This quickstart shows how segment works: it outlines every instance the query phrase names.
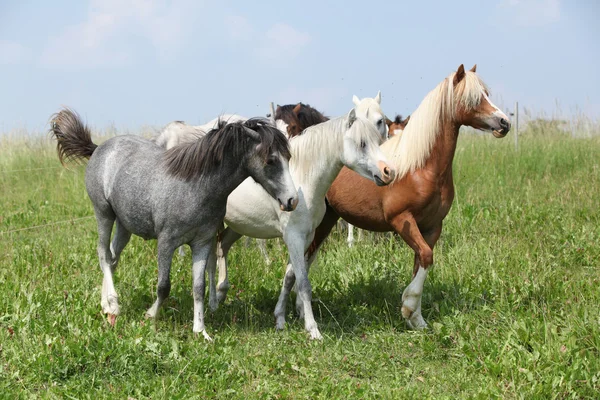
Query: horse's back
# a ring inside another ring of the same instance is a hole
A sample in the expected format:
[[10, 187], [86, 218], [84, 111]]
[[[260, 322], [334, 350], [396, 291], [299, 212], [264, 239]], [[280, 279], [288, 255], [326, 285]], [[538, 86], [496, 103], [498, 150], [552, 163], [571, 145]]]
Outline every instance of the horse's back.
[[[161, 170], [161, 163], [164, 150], [151, 141], [140, 137], [127, 135], [113, 138], [99, 146], [91, 157], [86, 170], [86, 189], [96, 211], [108, 216], [114, 215], [124, 222], [130, 218], [139, 219], [141, 211], [134, 210], [149, 199], [153, 184]], [[148, 227], [140, 227], [140, 232], [133, 232], [143, 237], [148, 236]]]

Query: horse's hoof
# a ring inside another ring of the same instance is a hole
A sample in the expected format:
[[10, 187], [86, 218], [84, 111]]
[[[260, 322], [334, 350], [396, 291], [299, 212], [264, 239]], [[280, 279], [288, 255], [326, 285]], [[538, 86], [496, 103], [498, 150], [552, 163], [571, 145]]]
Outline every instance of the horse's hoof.
[[207, 330], [202, 330], [198, 331], [194, 330], [194, 332], [196, 335], [201, 334], [207, 342], [213, 342], [213, 340], [210, 336], [206, 331]]
[[310, 339], [313, 340], [322, 340], [323, 338], [318, 329], [315, 328], [309, 332], [310, 334]]
[[276, 317], [276, 327], [275, 325], [276, 330], [280, 331], [284, 330], [285, 326], [285, 318], [280, 317]]
[[211, 312], [216, 312], [218, 308], [219, 304], [218, 298], [217, 300], [213, 302], [214, 301], [209, 301], [209, 308]]
[[404, 306], [402, 308], [402, 314], [406, 321], [408, 327], [412, 330], [424, 330], [428, 328], [428, 325], [420, 313], [415, 312]]
[[116, 314], [108, 314], [107, 317], [108, 322], [113, 328], [116, 324], [116, 320], [117, 316]]

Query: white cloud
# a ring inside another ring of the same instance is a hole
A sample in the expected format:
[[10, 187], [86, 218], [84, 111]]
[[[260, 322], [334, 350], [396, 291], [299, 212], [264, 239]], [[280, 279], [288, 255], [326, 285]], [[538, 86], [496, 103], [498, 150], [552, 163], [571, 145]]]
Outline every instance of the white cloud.
[[559, 0], [505, 0], [501, 5], [507, 12], [516, 25], [526, 27], [533, 27], [546, 25], [556, 22], [560, 20], [560, 4]]
[[0, 65], [20, 64], [30, 58], [31, 54], [30, 50], [22, 45], [16, 42], [7, 40], [0, 40]]
[[165, 60], [181, 49], [188, 19], [194, 6], [193, 2], [187, 0], [171, 3], [164, 0], [91, 0], [87, 17], [83, 22], [66, 28], [58, 35], [50, 38], [48, 43], [42, 54], [42, 63], [52, 66], [75, 66], [79, 67], [116, 66], [130, 64], [136, 51], [130, 39], [142, 40], [150, 43], [154, 48], [158, 58]]

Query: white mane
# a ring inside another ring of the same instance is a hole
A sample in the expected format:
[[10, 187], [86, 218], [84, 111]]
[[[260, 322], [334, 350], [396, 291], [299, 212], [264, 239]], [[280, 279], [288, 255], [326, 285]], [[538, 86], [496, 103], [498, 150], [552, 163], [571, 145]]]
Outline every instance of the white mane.
[[[300, 181], [306, 182], [313, 174], [318, 172], [324, 168], [320, 163], [329, 164], [331, 159], [334, 154], [340, 154], [340, 143], [347, 131], [348, 117], [345, 115], [310, 127], [304, 130], [302, 134], [290, 139], [290, 148], [292, 156], [290, 160], [290, 168], [294, 177], [298, 177]], [[350, 129], [350, 136], [357, 141], [364, 140], [372, 140], [376, 141], [380, 136], [374, 125], [364, 118], [357, 117]]]
[[400, 179], [407, 174], [423, 167], [430, 154], [432, 148], [438, 135], [440, 134], [442, 121], [447, 120], [452, 120], [456, 112], [456, 105], [460, 103], [465, 109], [469, 110], [479, 106], [482, 96], [489, 90], [475, 72], [466, 71], [465, 76], [455, 88], [453, 84], [455, 73], [451, 74], [425, 97], [415, 112], [411, 114], [410, 121], [401, 134], [393, 137], [381, 146], [383, 152], [396, 169], [396, 180]]
[[[163, 129], [153, 140], [159, 146], [169, 149], [179, 144], [185, 143], [196, 140], [200, 137], [205, 135], [207, 132], [216, 127], [219, 120], [227, 121], [227, 123], [242, 122], [249, 118], [234, 114], [224, 114], [202, 125], [195, 126], [189, 125], [182, 121], [174, 121], [166, 125]], [[276, 120], [275, 125], [287, 138], [287, 124], [281, 120]]]

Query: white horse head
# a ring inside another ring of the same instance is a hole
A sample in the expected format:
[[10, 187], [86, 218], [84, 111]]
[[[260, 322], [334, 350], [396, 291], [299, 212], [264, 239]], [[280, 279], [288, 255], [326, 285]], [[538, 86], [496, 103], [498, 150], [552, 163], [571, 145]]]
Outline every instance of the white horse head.
[[359, 174], [364, 177], [372, 180], [379, 186], [388, 185], [394, 178], [395, 172], [393, 168], [389, 166], [386, 158], [379, 147], [383, 140], [381, 133], [372, 122], [366, 118], [358, 116], [355, 107], [347, 115], [345, 119], [347, 126], [347, 130], [344, 136], [344, 148], [342, 160], [345, 165]]
[[375, 98], [367, 98], [359, 99], [355, 94], [353, 97], [353, 104], [354, 102], [357, 117], [365, 118], [374, 124], [384, 140], [388, 138], [388, 129], [385, 120], [385, 115], [381, 109], [381, 93], [379, 90]]

